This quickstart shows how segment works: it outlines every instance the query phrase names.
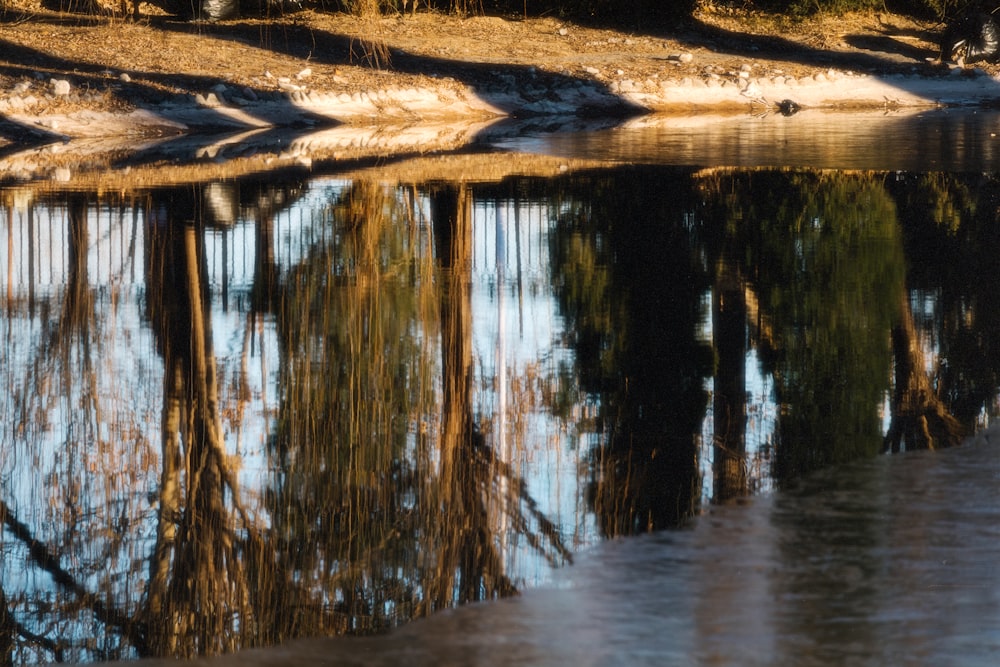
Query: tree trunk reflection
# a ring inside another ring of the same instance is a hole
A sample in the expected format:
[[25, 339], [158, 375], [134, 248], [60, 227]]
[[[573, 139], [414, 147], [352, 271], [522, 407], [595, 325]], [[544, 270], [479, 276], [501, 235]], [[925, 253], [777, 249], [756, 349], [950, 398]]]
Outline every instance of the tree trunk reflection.
[[243, 511], [231, 461], [225, 452], [219, 408], [218, 382], [208, 304], [203, 233], [198, 227], [198, 207], [184, 207], [184, 199], [177, 198], [169, 211], [161, 208], [147, 231], [148, 311], [164, 362], [164, 389], [162, 467], [157, 538], [151, 559], [146, 612], [148, 654], [185, 657], [229, 651], [247, 644], [254, 618], [249, 602], [246, 564], [249, 543], [255, 542], [255, 530]]
[[431, 194], [431, 211], [438, 262], [443, 281], [440, 291], [441, 348], [443, 395], [437, 509], [440, 514], [432, 526], [440, 548], [436, 575], [426, 601], [428, 611], [461, 602], [511, 594], [515, 589], [505, 574], [495, 543], [486, 501], [495, 473], [486, 454], [486, 444], [474, 421], [472, 402], [472, 314], [471, 291], [472, 247], [471, 194], [464, 186], [436, 188]]
[[897, 322], [892, 326], [892, 343], [894, 356], [895, 384], [893, 394], [892, 416], [889, 429], [885, 437], [883, 449], [895, 453], [902, 450], [946, 448], [957, 445], [965, 438], [966, 429], [948, 410], [937, 394], [926, 371], [926, 362], [917, 335], [908, 293], [901, 295]]
[[747, 495], [748, 490], [746, 442], [747, 413], [746, 363], [747, 347], [747, 320], [748, 312], [745, 296], [745, 284], [736, 267], [721, 259], [716, 266], [716, 280], [713, 292], [713, 337], [717, 358], [713, 397], [713, 418], [714, 432], [713, 451], [714, 499], [721, 502]]

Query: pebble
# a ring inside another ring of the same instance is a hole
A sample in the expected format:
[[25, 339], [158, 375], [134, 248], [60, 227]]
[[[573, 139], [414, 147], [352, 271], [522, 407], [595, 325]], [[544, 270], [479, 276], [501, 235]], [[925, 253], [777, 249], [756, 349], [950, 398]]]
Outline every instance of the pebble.
[[298, 80], [302, 80], [312, 76], [312, 69], [307, 67], [298, 72], [295, 77]]
[[119, 75], [119, 80], [125, 83], [131, 82], [131, 78], [129, 74], [124, 72]]
[[209, 107], [217, 107], [222, 105], [215, 93], [210, 92], [206, 95], [196, 94], [195, 99], [196, 103], [202, 106]]
[[760, 87], [754, 82], [749, 82], [748, 84], [741, 93], [741, 95], [753, 99], [758, 99], [762, 97], [762, 91]]
[[599, 70], [596, 68], [589, 66], [588, 66], [584, 68], [585, 72], [591, 75], [595, 75], [595, 76], [599, 74]]

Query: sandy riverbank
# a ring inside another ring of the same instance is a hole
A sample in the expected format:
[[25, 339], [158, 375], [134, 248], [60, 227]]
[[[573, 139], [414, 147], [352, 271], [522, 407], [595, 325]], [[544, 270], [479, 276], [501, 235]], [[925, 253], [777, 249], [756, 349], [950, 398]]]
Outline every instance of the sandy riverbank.
[[701, 13], [686, 27], [668, 32], [640, 33], [577, 25], [549, 18], [452, 17], [430, 14], [365, 21], [348, 15], [304, 11], [273, 21], [247, 19], [213, 24], [194, 24], [154, 15], [137, 23], [111, 18], [94, 19], [40, 11], [4, 16], [0, 32], [0, 142], [28, 144], [85, 137], [133, 137], [260, 128], [434, 123], [451, 120], [476, 121], [501, 118], [627, 116], [643, 114], [758, 113], [791, 109], [894, 109], [997, 104], [1000, 100], [999, 72], [934, 63], [934, 29], [900, 17], [874, 14], [822, 19], [788, 28], [775, 21], [754, 23]]

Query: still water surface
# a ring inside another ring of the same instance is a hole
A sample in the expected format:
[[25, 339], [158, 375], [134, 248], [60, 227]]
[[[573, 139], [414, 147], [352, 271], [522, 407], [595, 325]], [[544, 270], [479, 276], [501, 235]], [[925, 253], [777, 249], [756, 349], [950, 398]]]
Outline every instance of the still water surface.
[[504, 137], [497, 146], [596, 161], [555, 175], [445, 178], [415, 168], [408, 179], [355, 168], [348, 177], [334, 164], [219, 180], [94, 190], [15, 182], [0, 190], [0, 380], [9, 388], [0, 398], [0, 659], [12, 664], [209, 655], [307, 637], [396, 632], [257, 654], [262, 661], [304, 661], [345, 651], [387, 664], [440, 661], [450, 664], [683, 664], [985, 664], [1000, 647], [996, 449], [986, 444], [940, 452], [990, 423], [998, 411], [1000, 196], [991, 113], [850, 118], [867, 141], [843, 142], [845, 118], [806, 115], [679, 127], [627, 127], [586, 134]]

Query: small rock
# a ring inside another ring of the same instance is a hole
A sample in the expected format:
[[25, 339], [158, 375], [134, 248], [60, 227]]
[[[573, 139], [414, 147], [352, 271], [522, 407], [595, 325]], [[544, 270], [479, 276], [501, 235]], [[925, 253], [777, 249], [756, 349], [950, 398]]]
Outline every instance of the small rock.
[[119, 75], [119, 80], [125, 83], [131, 82], [131, 78], [129, 74], [124, 72]]
[[588, 66], [584, 68], [584, 71], [589, 74], [595, 76], [599, 74], [599, 70], [596, 68], [589, 66]]
[[29, 90], [32, 85], [30, 81], [22, 81], [14, 86], [13, 91], [14, 94], [19, 95]]
[[297, 92], [302, 90], [304, 88], [302, 86], [292, 83], [288, 81], [283, 81], [279, 80], [278, 86], [280, 90], [287, 92]]
[[762, 91], [760, 87], [754, 82], [749, 82], [747, 86], [742, 90], [741, 95], [749, 98], [754, 100], [762, 98]]
[[745, 63], [740, 66], [740, 71], [743, 72], [749, 73], [752, 69], [752, 65]]
[[776, 104], [780, 113], [785, 116], [791, 116], [801, 110], [801, 106], [793, 100], [785, 99]]
[[209, 107], [218, 107], [222, 105], [215, 93], [209, 93], [206, 95], [196, 94], [195, 99], [196, 103], [202, 106]]
[[312, 71], [309, 67], [303, 69], [296, 74], [295, 78], [300, 81], [309, 77], [312, 75]]
[[257, 101], [258, 97], [254, 90], [249, 87], [244, 87], [242, 91], [243, 97], [248, 100], [253, 101]]
[[561, 36], [567, 36], [569, 32], [565, 27], [561, 27], [560, 29], [559, 27], [558, 34]]

